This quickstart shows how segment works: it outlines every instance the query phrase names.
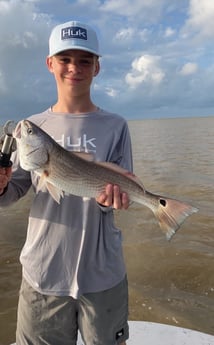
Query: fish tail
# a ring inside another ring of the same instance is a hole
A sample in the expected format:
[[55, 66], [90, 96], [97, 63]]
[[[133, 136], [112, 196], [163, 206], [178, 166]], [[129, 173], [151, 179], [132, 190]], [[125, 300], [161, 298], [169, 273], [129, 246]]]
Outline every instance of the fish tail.
[[[155, 208], [153, 204], [152, 210], [158, 220], [160, 226], [162, 230], [165, 234], [169, 241], [172, 237], [180, 227], [187, 217], [188, 217], [199, 210], [189, 204], [173, 199], [167, 198], [160, 196], [153, 195], [157, 200], [158, 198], [158, 206], [157, 203]], [[152, 194], [149, 193], [151, 197]]]

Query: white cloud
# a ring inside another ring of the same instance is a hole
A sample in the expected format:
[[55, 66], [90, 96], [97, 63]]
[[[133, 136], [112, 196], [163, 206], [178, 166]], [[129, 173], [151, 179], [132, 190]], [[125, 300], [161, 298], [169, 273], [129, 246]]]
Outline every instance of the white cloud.
[[160, 58], [159, 56], [143, 55], [139, 58], [135, 59], [132, 63], [132, 69], [126, 76], [126, 81], [129, 86], [133, 88], [137, 87], [140, 84], [144, 82], [150, 83], [156, 85], [160, 84], [166, 74], [163, 71], [159, 66]]
[[106, 94], [110, 97], [115, 98], [116, 97], [118, 93], [117, 90], [111, 87], [107, 87], [105, 88]]
[[190, 0], [189, 11], [189, 17], [184, 28], [184, 36], [187, 37], [192, 34], [197, 34], [200, 38], [204, 39], [205, 38], [209, 38], [213, 39], [214, 31], [214, 1], [212, 0]]
[[198, 65], [195, 63], [188, 62], [187, 64], [186, 62], [185, 66], [184, 64], [180, 71], [180, 74], [186, 76], [191, 75], [196, 73], [198, 69]]
[[94, 83], [93, 87], [96, 92], [101, 93], [104, 91], [104, 95], [105, 94], [109, 97], [114, 98], [118, 95], [118, 91], [115, 87], [102, 85], [102, 83], [97, 82], [95, 83]]
[[0, 51], [5, 53], [7, 48], [11, 49], [13, 46], [15, 49], [20, 48], [25, 48], [31, 50], [38, 46], [39, 50], [45, 37], [48, 37], [50, 26], [51, 21], [49, 16], [41, 13], [37, 13], [33, 2], [17, 0], [10, 0], [6, 1], [2, 0], [4, 1], [0, 1], [0, 29], [1, 33], [0, 38]]
[[[165, 0], [131, 0], [133, 1], [127, 0], [106, 0], [101, 6], [102, 11], [107, 12], [108, 12], [122, 16], [125, 16], [133, 19], [140, 20], [140, 19], [148, 22], [152, 22], [154, 20], [159, 16]], [[132, 17], [135, 16], [137, 17]]]
[[165, 33], [164, 36], [168, 38], [173, 36], [174, 34], [175, 36], [176, 31], [170, 27], [167, 27], [166, 31], [165, 29]]
[[131, 28], [123, 28], [119, 30], [116, 34], [114, 38], [115, 40], [121, 42], [121, 41], [124, 42], [129, 42], [132, 38], [133, 40], [134, 30], [134, 29], [130, 27]]

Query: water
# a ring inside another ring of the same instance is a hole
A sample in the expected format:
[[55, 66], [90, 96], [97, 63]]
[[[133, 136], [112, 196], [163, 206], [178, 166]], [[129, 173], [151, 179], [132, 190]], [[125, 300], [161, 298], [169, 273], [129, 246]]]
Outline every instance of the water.
[[[128, 272], [130, 296], [130, 320], [143, 320], [166, 323], [214, 334], [214, 214], [213, 210], [214, 200], [214, 118], [205, 118], [146, 120], [129, 122], [132, 139], [134, 158], [135, 172], [142, 180], [147, 190], [180, 199], [189, 202], [199, 208], [199, 212], [191, 216], [183, 225], [171, 242], [167, 242], [150, 210], [135, 204], [127, 211], [116, 211], [116, 223], [123, 229], [124, 241], [124, 253]], [[31, 192], [27, 197], [11, 207], [0, 211], [0, 253], [0, 345], [6, 345], [15, 340], [16, 313], [18, 293], [21, 276], [21, 269], [18, 258], [26, 235], [27, 216], [31, 197]]]

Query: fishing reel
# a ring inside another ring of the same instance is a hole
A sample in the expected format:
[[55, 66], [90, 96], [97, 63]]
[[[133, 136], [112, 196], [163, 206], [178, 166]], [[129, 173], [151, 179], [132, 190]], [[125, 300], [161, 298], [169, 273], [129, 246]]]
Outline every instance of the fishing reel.
[[13, 131], [16, 125], [14, 121], [8, 120], [3, 127], [3, 132], [0, 138], [0, 167], [2, 167], [6, 168], [12, 166], [12, 163], [10, 159], [11, 157], [12, 151], [13, 153], [16, 149], [16, 141], [12, 134]]

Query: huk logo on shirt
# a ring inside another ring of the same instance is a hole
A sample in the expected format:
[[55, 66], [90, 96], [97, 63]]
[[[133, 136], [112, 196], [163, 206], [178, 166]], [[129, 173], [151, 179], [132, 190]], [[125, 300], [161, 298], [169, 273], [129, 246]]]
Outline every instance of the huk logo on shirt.
[[80, 151], [91, 152], [96, 153], [96, 138], [93, 137], [93, 138], [88, 137], [87, 134], [83, 134], [83, 135], [77, 138], [76, 138], [75, 142], [72, 142], [71, 137], [69, 136], [66, 137], [63, 133], [61, 137], [57, 139], [52, 136], [53, 139], [59, 144], [63, 147], [69, 150], [74, 151]]
[[63, 28], [61, 31], [61, 39], [63, 40], [67, 39], [76, 38], [80, 39], [87, 40], [87, 30], [83, 28], [79, 27], [66, 27], [68, 28]]

